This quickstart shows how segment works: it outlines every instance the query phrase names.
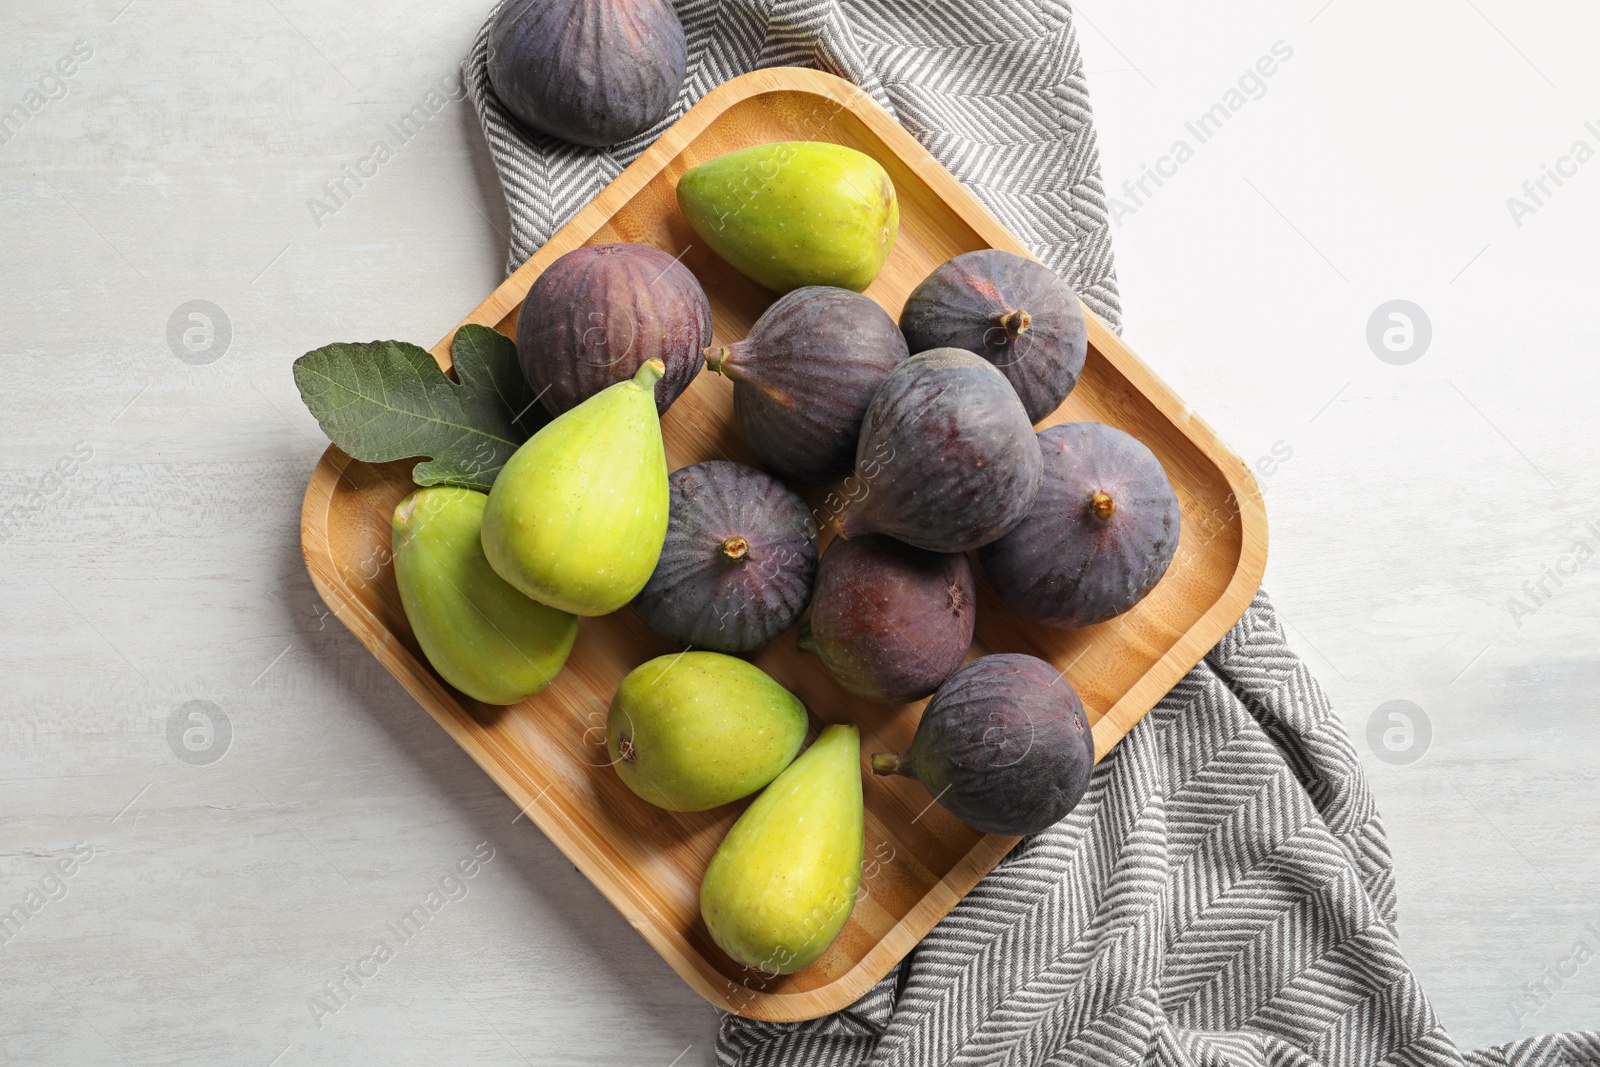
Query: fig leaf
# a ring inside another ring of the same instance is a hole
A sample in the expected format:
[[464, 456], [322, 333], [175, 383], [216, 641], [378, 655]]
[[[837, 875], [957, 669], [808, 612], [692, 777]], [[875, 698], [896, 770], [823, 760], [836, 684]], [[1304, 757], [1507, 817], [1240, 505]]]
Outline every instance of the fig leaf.
[[501, 468], [521, 444], [549, 419], [522, 375], [514, 342], [488, 327], [468, 323], [457, 331], [451, 345], [456, 381], [447, 376], [427, 350], [405, 342], [336, 343], [308, 352], [295, 361], [292, 371], [303, 401], [333, 443], [356, 459], [377, 463], [422, 456], [412, 475], [421, 486], [448, 485], [488, 491]]

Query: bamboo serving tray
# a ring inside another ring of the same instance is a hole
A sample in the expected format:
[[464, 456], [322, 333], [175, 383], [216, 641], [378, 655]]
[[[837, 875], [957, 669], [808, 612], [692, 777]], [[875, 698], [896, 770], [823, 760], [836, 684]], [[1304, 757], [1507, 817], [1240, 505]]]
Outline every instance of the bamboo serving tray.
[[[611, 696], [628, 670], [675, 647], [653, 634], [628, 607], [608, 617], [583, 619], [570, 663], [546, 691], [509, 709], [478, 704], [443, 684], [423, 659], [403, 613], [389, 560], [391, 510], [411, 489], [411, 461], [378, 465], [357, 462], [330, 446], [312, 475], [303, 506], [302, 543], [313, 583], [335, 614], [688, 983], [716, 1006], [752, 1018], [779, 1021], [813, 1018], [846, 1007], [886, 974], [1017, 842], [974, 832], [934, 804], [919, 784], [865, 773], [866, 861], [860, 898], [842, 935], [819, 961], [794, 975], [778, 976], [743, 969], [715, 947], [699, 915], [701, 873], [744, 803], [704, 813], [669, 813], [639, 800], [608, 766], [604, 726]], [[521, 300], [545, 266], [579, 245], [619, 240], [653, 245], [680, 256], [711, 297], [716, 344], [740, 340], [775, 296], [734, 271], [701, 244], [676, 207], [675, 182], [688, 169], [734, 149], [780, 140], [830, 140], [877, 158], [893, 179], [901, 209], [899, 235], [887, 264], [866, 293], [897, 318], [907, 295], [935, 266], [960, 253], [990, 247], [1026, 254], [1024, 247], [905, 130], [854, 85], [811, 69], [779, 68], [745, 74], [708, 94], [465, 319], [513, 336]], [[981, 581], [975, 655], [996, 651], [1030, 652], [1062, 668], [1085, 702], [1102, 758], [1241, 616], [1258, 587], [1266, 559], [1267, 525], [1261, 499], [1246, 466], [1091, 312], [1088, 362], [1077, 389], [1045, 423], [1093, 419], [1122, 427], [1150, 447], [1164, 465], [1182, 503], [1182, 535], [1175, 563], [1153, 593], [1130, 613], [1098, 626], [1064, 633], [1023, 626], [1001, 607]], [[798, 650], [793, 631], [750, 657], [809, 707], [813, 735], [826, 722], [852, 722], [860, 726], [864, 755], [907, 748], [922, 705], [886, 706], [855, 698], [834, 684], [815, 657]], [[710, 372], [701, 374], [662, 419], [667, 456], [672, 469], [715, 457], [754, 462], [732, 425], [730, 383]], [[432, 351], [448, 369], [449, 337]], [[812, 494], [812, 504], [827, 507], [825, 490]]]

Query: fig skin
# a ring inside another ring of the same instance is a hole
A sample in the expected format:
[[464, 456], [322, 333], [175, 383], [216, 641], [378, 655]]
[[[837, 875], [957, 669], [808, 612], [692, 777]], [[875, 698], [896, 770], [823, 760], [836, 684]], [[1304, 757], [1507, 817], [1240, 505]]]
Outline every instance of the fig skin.
[[606, 742], [611, 765], [628, 788], [645, 801], [671, 811], [704, 811], [738, 800], [765, 787], [793, 761], [805, 740], [809, 721], [803, 703], [755, 665], [731, 656], [697, 651], [659, 656], [630, 671], [615, 692], [607, 715]]
[[1041, 490], [1028, 516], [1010, 533], [979, 551], [979, 562], [995, 591], [1004, 604], [1031, 621], [1063, 629], [1100, 623], [1128, 610], [1145, 597], [1165, 574], [1175, 554], [1181, 533], [1180, 504], [1161, 464], [1145, 445], [1119, 429], [1093, 421], [1057, 425], [1038, 433], [1045, 469]]
[[629, 381], [618, 383], [554, 420], [519, 447], [494, 480], [482, 518], [481, 546], [493, 571], [531, 599], [579, 616], [604, 616], [624, 606], [642, 589], [655, 569], [666, 533], [670, 495], [663, 439], [652, 390], [665, 368], [653, 358]]
[[903, 336], [893, 320], [876, 302], [853, 291], [827, 286], [805, 286], [784, 295], [760, 316], [744, 340], [705, 350], [706, 365], [734, 381], [734, 411], [744, 437], [760, 460], [783, 479], [805, 483], [833, 481], [851, 473], [861, 426], [871, 399], [888, 374], [910, 355]]
[[1079, 298], [1066, 282], [1043, 264], [1007, 251], [988, 249], [961, 254], [935, 269], [908, 297], [900, 322], [912, 352], [948, 346], [974, 352], [995, 365], [1012, 384], [1033, 424], [1051, 414], [1075, 387], [1087, 357], [1087, 326]]
[[943, 347], [915, 355], [895, 368], [872, 399], [858, 442], [855, 475], [866, 493], [845, 512], [840, 530], [846, 537], [865, 532], [883, 532], [915, 546], [938, 552], [964, 552], [998, 539], [1023, 519], [1037, 495], [1041, 474], [1040, 446], [1014, 389], [995, 367], [971, 352]]
[[543, 272], [526, 294], [517, 325], [517, 346], [524, 375], [551, 416], [560, 415], [617, 382], [630, 380], [648, 359], [660, 359], [667, 368], [654, 393], [658, 415], [666, 411], [703, 367], [702, 349], [711, 341], [712, 324], [709, 300], [692, 273], [670, 254], [653, 247], [622, 242], [581, 247], [561, 256]]
[[756, 145], [725, 154], [685, 172], [675, 187], [680, 210], [700, 238], [728, 264], [757, 283], [779, 294], [808, 285], [838, 286], [860, 292], [868, 287], [885, 263], [898, 233], [899, 208], [896, 191], [889, 175], [874, 158], [854, 149], [822, 141], [790, 141]]
[[700, 914], [714, 942], [737, 963], [768, 976], [795, 973], [821, 958], [845, 926], [860, 894], [865, 848], [865, 819], [859, 732], [857, 726], [825, 725], [815, 741], [758, 795], [730, 829], [707, 866], [701, 882]]
[[839, 685], [860, 696], [887, 703], [904, 703], [928, 696], [965, 661], [974, 633], [976, 605], [975, 576], [966, 555], [929, 552], [879, 534], [850, 539], [834, 538], [821, 558], [813, 599], [812, 614], [800, 638], [801, 647], [816, 653]]
[[668, 0], [508, 0], [491, 25], [488, 36], [487, 73], [495, 94], [508, 111], [531, 129], [586, 147], [613, 145], [645, 131], [661, 120], [677, 101], [687, 64], [687, 44], [682, 25]]
[[1080, 697], [1060, 672], [1043, 660], [1024, 654], [994, 654], [974, 660], [944, 683], [926, 707], [908, 753], [873, 755], [870, 765], [877, 775], [899, 774], [919, 780], [941, 806], [970, 826], [983, 832], [1016, 837], [1044, 830], [1068, 815], [1085, 794], [1094, 766], [1094, 740]]
[[681, 644], [726, 653], [746, 651], [771, 641], [793, 626], [809, 604], [818, 563], [816, 526], [805, 500], [762, 471], [729, 461], [710, 461], [676, 470], [669, 478], [670, 503], [667, 536], [656, 569], [633, 603], [638, 614], [658, 634]]
[[481, 546], [482, 521], [488, 495], [465, 488], [435, 486], [417, 490], [402, 500], [393, 513], [391, 542], [396, 582], [406, 617], [427, 660], [445, 681], [476, 701], [496, 705], [511, 705], [543, 690], [563, 668], [577, 636], [576, 617], [526, 597], [492, 570]]

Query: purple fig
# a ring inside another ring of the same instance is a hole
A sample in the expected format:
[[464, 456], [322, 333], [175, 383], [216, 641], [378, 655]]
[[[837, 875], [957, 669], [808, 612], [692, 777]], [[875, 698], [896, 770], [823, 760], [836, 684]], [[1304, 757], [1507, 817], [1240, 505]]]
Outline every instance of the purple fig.
[[925, 709], [908, 753], [876, 754], [870, 764], [878, 775], [899, 774], [919, 780], [940, 805], [974, 829], [1015, 837], [1044, 830], [1068, 815], [1085, 794], [1094, 766], [1094, 740], [1081, 700], [1063, 674], [1041, 659], [1023, 654], [995, 654], [976, 659], [945, 681]]
[[517, 326], [518, 350], [525, 377], [551, 415], [560, 415], [616, 382], [631, 380], [647, 359], [661, 359], [667, 371], [654, 387], [657, 412], [663, 414], [698, 374], [703, 364], [702, 350], [712, 337], [710, 302], [691, 272], [670, 254], [648, 245], [616, 243], [580, 247], [558, 258], [537, 278], [524, 300]]
[[765, 310], [744, 340], [705, 350], [707, 366], [733, 380], [735, 417], [752, 450], [769, 469], [787, 480], [812, 483], [834, 480], [851, 472], [861, 423], [874, 393], [891, 371], [909, 355], [904, 339], [891, 317], [875, 301], [846, 289], [811, 285], [789, 292]]
[[1094, 421], [1056, 425], [1037, 434], [1044, 460], [1044, 480], [1031, 511], [1015, 529], [979, 551], [980, 564], [1002, 602], [1030, 621], [1067, 629], [1102, 622], [1132, 608], [1151, 591], [1170, 566], [1180, 540], [1180, 504], [1161, 464], [1145, 445], [1121, 430]]
[[994, 364], [1011, 383], [1034, 424], [1053, 412], [1073, 389], [1086, 363], [1087, 325], [1078, 297], [1064, 280], [1043, 264], [1001, 249], [984, 249], [957, 256], [934, 270], [908, 297], [900, 323], [912, 352], [948, 346], [975, 352]]
[[677, 100], [687, 65], [687, 43], [683, 28], [669, 0], [507, 0], [488, 28], [487, 74], [496, 96], [510, 113], [530, 128], [582, 146], [613, 145], [648, 130], [664, 117]]
[[864, 495], [844, 513], [842, 533], [881, 532], [933, 552], [962, 552], [996, 540], [1024, 518], [1038, 491], [1041, 468], [1039, 444], [1015, 391], [996, 368], [972, 352], [943, 347], [911, 357], [890, 373], [871, 401], [858, 442], [855, 472]]
[[792, 626], [807, 608], [817, 567], [817, 532], [809, 507], [796, 493], [762, 471], [728, 461], [710, 461], [680, 469], [669, 476], [669, 515], [666, 539], [656, 569], [633, 603], [637, 612], [653, 630], [674, 642], [725, 653], [746, 651], [771, 641]]
[[836, 538], [823, 554], [818, 571], [810, 620], [802, 632], [801, 646], [817, 653], [834, 679], [851, 692], [880, 702], [903, 703], [930, 695], [964, 660], [972, 642], [975, 620], [975, 577], [966, 555], [929, 552], [878, 534], [848, 540]]

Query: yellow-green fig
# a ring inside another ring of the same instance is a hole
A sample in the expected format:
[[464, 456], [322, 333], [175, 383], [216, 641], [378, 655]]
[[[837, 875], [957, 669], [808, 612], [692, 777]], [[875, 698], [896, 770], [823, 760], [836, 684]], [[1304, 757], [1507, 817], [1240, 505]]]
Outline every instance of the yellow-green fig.
[[701, 913], [714, 940], [735, 961], [768, 974], [796, 972], [818, 959], [834, 941], [851, 914], [859, 889], [864, 853], [864, 814], [858, 730], [853, 726], [831, 725], [745, 811], [714, 854], [701, 885]]
[[650, 359], [630, 381], [618, 382], [557, 417], [520, 447], [494, 480], [483, 519], [482, 548], [493, 570], [527, 596], [579, 616], [605, 615], [628, 603], [648, 581], [657, 564], [666, 533], [669, 496], [664, 446], [652, 389], [665, 370], [661, 359]]
[[864, 291], [884, 264], [897, 234], [899, 212], [895, 190], [889, 175], [877, 161], [859, 151], [831, 143], [795, 141], [759, 145], [726, 154], [687, 171], [676, 185], [681, 211], [701, 238], [730, 265], [765, 287], [781, 293], [811, 284]]
[[487, 495], [473, 490], [442, 486], [419, 489], [396, 506], [392, 521], [392, 549], [397, 582], [405, 613], [428, 661], [448, 683], [475, 700], [500, 705], [515, 703], [544, 689], [564, 665], [577, 635], [575, 616], [529, 599], [494, 572], [483, 553], [480, 536]]
[[740, 799], [770, 783], [793, 759], [806, 739], [807, 714], [800, 700], [757, 667], [747, 661], [719, 653], [691, 651], [651, 659], [628, 674], [614, 696], [608, 716], [607, 743], [613, 767], [630, 789], [644, 800], [672, 811], [702, 811]]

